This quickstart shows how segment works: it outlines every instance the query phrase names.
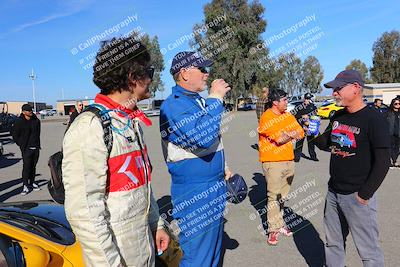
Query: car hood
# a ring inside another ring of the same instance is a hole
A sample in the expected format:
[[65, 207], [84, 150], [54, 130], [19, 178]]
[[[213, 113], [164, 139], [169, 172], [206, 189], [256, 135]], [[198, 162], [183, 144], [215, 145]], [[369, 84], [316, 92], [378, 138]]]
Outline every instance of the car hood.
[[55, 203], [51, 201], [23, 201], [19, 202], [1, 203], [0, 206], [0, 213], [9, 211], [23, 213], [35, 216], [44, 218], [48, 220], [53, 221], [60, 224], [69, 229], [71, 228], [66, 218], [64, 207]]

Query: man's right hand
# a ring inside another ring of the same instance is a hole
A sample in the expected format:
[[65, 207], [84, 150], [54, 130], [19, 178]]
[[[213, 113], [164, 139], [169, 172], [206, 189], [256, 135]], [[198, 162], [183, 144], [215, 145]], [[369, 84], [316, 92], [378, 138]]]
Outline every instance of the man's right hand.
[[218, 96], [218, 97], [223, 99], [228, 91], [232, 90], [231, 89], [228, 83], [227, 83], [222, 79], [216, 79], [211, 83], [210, 94], [211, 95], [213, 95]]

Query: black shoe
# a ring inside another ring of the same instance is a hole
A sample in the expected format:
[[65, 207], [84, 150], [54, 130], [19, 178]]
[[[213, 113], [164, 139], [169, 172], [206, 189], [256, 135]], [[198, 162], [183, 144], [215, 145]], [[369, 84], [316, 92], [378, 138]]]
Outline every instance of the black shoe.
[[311, 158], [312, 162], [313, 161], [319, 162], [319, 159], [315, 157], [316, 158]]
[[301, 160], [299, 159], [294, 159], [294, 162], [299, 162]]

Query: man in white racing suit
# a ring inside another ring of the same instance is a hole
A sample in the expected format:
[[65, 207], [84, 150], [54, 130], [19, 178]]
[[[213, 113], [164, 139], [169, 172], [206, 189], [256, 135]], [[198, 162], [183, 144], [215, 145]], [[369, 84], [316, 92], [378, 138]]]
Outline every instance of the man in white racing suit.
[[159, 215], [157, 204], [153, 196], [151, 186], [151, 166], [139, 121], [148, 126], [152, 123], [136, 106], [136, 102], [150, 97], [148, 88], [152, 80], [154, 69], [150, 65], [150, 55], [142, 44], [131, 37], [113, 39], [103, 43], [96, 57], [93, 82], [102, 90], [95, 98], [95, 105], [100, 111], [101, 116], [105, 116], [109, 119], [112, 138], [110, 149], [107, 148], [105, 140], [105, 127], [101, 125], [104, 121], [92, 112], [82, 112], [71, 125], [64, 137], [62, 171], [65, 190], [65, 212], [73, 230], [82, 248], [85, 265], [98, 267], [109, 266], [155, 266], [155, 251], [167, 250], [169, 237], [163, 228], [163, 222]]

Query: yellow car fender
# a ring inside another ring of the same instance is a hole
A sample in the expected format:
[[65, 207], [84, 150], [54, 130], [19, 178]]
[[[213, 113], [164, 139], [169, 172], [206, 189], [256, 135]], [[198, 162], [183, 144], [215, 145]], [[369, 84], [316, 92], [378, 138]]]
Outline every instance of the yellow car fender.
[[39, 267], [48, 266], [48, 265], [50, 261], [50, 256], [48, 252], [40, 247], [39, 247], [35, 245], [23, 242], [19, 242], [19, 243], [22, 248], [26, 264], [27, 267]]

